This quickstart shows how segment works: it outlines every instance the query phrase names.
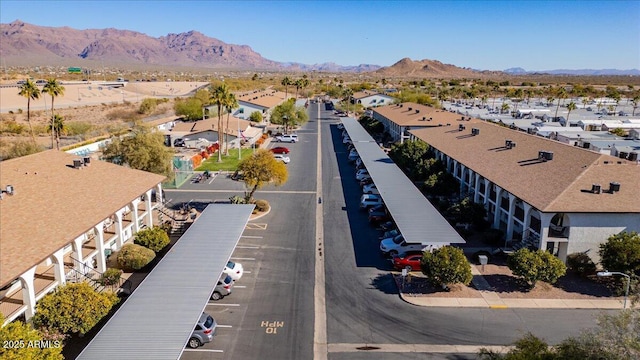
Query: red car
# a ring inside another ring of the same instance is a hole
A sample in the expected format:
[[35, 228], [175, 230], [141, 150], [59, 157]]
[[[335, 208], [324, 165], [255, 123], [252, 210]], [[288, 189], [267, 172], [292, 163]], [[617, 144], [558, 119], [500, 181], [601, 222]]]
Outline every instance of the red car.
[[392, 258], [394, 268], [398, 270], [402, 270], [402, 269], [406, 268], [410, 271], [415, 270], [420, 270], [421, 266], [420, 267], [420, 262], [422, 258], [422, 252], [408, 252], [410, 253], [401, 254], [398, 256]]
[[289, 154], [289, 152], [290, 152], [288, 148], [279, 146], [280, 147], [274, 147], [269, 150], [275, 154]]

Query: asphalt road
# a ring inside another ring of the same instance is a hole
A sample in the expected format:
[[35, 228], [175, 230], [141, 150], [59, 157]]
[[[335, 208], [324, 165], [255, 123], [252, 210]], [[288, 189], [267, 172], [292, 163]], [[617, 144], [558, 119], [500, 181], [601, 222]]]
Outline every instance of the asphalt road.
[[[310, 122], [297, 132], [301, 142], [283, 145], [290, 148], [289, 181], [281, 187], [267, 186], [254, 195], [267, 200], [273, 205], [271, 213], [250, 223], [231, 259], [244, 265], [245, 274], [236, 284], [232, 294], [217, 302], [211, 301], [207, 310], [220, 324], [214, 341], [196, 350], [186, 349], [181, 359], [313, 359], [314, 323], [314, 280], [316, 203], [321, 200], [323, 210], [322, 239], [324, 252], [326, 304], [327, 358], [332, 360], [347, 359], [475, 359], [475, 352], [461, 353], [410, 352], [414, 345], [470, 345], [481, 346], [509, 344], [528, 331], [553, 343], [578, 333], [582, 328], [594, 326], [596, 311], [580, 310], [487, 309], [465, 308], [427, 308], [413, 306], [402, 301], [389, 273], [389, 261], [380, 256], [378, 250], [378, 232], [369, 225], [365, 213], [358, 210], [360, 189], [354, 178], [355, 169], [348, 163], [340, 132], [335, 125], [339, 121], [330, 112], [321, 110], [319, 120], [317, 104], [309, 104]], [[220, 175], [208, 182], [186, 185], [180, 191], [166, 190], [167, 197], [175, 204], [190, 201], [199, 206], [211, 201], [243, 194], [244, 185]], [[318, 126], [322, 126], [321, 154], [322, 158], [322, 193], [319, 200], [316, 191], [316, 164]], [[375, 352], [355, 349], [366, 345], [384, 349], [400, 345], [392, 352]]]

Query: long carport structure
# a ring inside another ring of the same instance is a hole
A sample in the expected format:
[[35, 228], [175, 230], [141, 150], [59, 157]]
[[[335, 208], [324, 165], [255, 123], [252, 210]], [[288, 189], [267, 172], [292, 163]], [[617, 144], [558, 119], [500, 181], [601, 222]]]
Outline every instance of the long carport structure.
[[388, 156], [359, 123], [355, 118], [342, 118], [342, 122], [356, 150], [377, 188], [389, 212], [407, 243], [421, 243], [426, 246], [438, 247], [456, 243], [465, 243], [465, 241]]
[[83, 351], [77, 359], [98, 360], [102, 359], [135, 360], [174, 360], [179, 359], [190, 336], [211, 295], [224, 268], [239, 240], [253, 210], [253, 205], [210, 204], [144, 280]]

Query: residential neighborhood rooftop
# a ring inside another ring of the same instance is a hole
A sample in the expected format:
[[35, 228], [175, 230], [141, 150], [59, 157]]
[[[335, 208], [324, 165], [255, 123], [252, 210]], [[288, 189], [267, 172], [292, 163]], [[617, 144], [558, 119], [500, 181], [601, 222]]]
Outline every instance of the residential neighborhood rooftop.
[[102, 161], [91, 159], [89, 165], [74, 169], [74, 161], [80, 157], [55, 150], [50, 150], [26, 156], [0, 162], [0, 186], [4, 192], [9, 185], [15, 190], [13, 195], [4, 193], [0, 205], [0, 286], [11, 281], [34, 265], [40, 263], [56, 251], [80, 236], [146, 191], [152, 188], [164, 180], [164, 176], [132, 169]]
[[[287, 95], [283, 92], [278, 91], [271, 89], [265, 90], [257, 90], [250, 92], [237, 93], [236, 96], [238, 102], [244, 102], [260, 106], [266, 108], [271, 108], [279, 104], [284, 101]], [[291, 94], [289, 92], [289, 97]]]

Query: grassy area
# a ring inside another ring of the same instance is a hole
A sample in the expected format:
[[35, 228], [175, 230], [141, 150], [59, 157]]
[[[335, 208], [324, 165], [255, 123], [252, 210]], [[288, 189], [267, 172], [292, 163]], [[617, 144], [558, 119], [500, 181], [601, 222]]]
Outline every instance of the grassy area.
[[[237, 149], [229, 149], [229, 156], [222, 155], [222, 162], [217, 162], [218, 158], [218, 154], [214, 153], [211, 157], [202, 163], [199, 167], [194, 170], [199, 171], [203, 171], [207, 170], [212, 171], [235, 171], [237, 168], [240, 161], [238, 158], [238, 153]], [[244, 148], [246, 149], [241, 149], [241, 154], [243, 160], [253, 153], [253, 149], [249, 148]]]

